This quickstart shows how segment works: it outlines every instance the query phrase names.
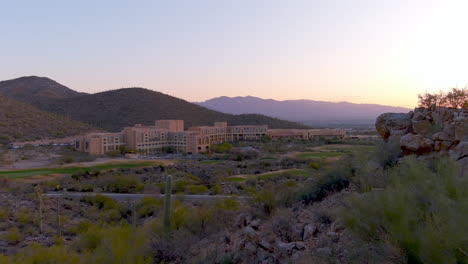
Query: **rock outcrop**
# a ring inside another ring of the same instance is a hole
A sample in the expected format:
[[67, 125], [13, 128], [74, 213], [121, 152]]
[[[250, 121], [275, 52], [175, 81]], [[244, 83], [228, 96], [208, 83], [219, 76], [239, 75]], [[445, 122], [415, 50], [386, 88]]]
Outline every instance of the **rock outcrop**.
[[387, 142], [391, 141], [399, 143], [404, 154], [428, 155], [437, 156], [448, 156], [457, 161], [461, 164], [463, 171], [468, 171], [468, 109], [454, 109], [439, 107], [434, 109], [418, 108], [406, 114], [396, 113], [386, 113], [381, 115], [377, 118], [375, 126], [378, 132], [383, 138]]

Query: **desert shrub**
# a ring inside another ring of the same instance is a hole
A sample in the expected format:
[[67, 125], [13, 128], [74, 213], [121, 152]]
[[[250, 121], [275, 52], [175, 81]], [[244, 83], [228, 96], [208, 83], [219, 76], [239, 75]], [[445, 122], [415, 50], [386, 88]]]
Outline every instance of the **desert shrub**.
[[291, 222], [292, 217], [293, 219], [293, 215], [290, 210], [286, 208], [282, 208], [277, 211], [272, 217], [271, 221], [273, 234], [274, 233], [282, 240], [280, 241], [291, 242], [294, 240], [293, 233], [293, 228]]
[[8, 219], [9, 215], [9, 210], [6, 208], [0, 208], [0, 220], [5, 221]]
[[78, 236], [75, 242], [74, 247], [81, 252], [87, 252], [87, 263], [136, 263], [141, 264], [152, 263], [152, 259], [147, 249], [148, 238], [142, 229], [136, 229], [128, 225], [118, 225], [102, 228], [104, 227], [93, 226], [84, 233]]
[[38, 244], [32, 244], [32, 245], [22, 250], [16, 255], [11, 258], [9, 263], [14, 264], [57, 264], [61, 263], [78, 264], [83, 263], [79, 255], [68, 250], [63, 246], [44, 247]]
[[317, 181], [312, 181], [307, 183], [298, 193], [298, 199], [305, 202], [307, 204], [309, 203], [323, 200], [325, 197], [331, 193], [338, 192], [345, 188], [349, 186], [349, 180], [351, 177], [351, 169], [346, 166], [336, 167], [324, 175], [320, 177]]
[[316, 170], [320, 169], [320, 164], [316, 162], [310, 162], [309, 165], [309, 167]]
[[150, 197], [144, 197], [137, 205], [136, 207], [137, 213], [139, 217], [147, 217], [155, 215], [155, 214], [161, 210], [162, 206], [162, 201], [161, 199], [157, 199]]
[[237, 211], [239, 208], [239, 204], [236, 200], [229, 198], [223, 198], [225, 199], [216, 200], [215, 204], [215, 208], [225, 211]]
[[24, 224], [33, 223], [35, 219], [34, 211], [33, 213], [30, 209], [23, 207], [16, 212], [16, 219], [19, 223]]
[[468, 253], [468, 228], [466, 221], [468, 214], [468, 179], [458, 177], [459, 171], [454, 161], [442, 160], [437, 162], [432, 170], [427, 163], [410, 158], [389, 172], [391, 181], [387, 188], [380, 190], [376, 190], [352, 197], [347, 208], [343, 211], [343, 220], [350, 228], [366, 239], [372, 241], [383, 241], [397, 246], [406, 257], [408, 263], [468, 263], [467, 251]]
[[135, 175], [124, 175], [118, 174], [113, 176], [110, 183], [109, 181], [105, 187], [105, 189], [110, 192], [123, 193], [128, 193], [141, 192], [144, 188], [144, 186]]
[[5, 240], [11, 245], [15, 245], [22, 241], [23, 239], [23, 237], [20, 231], [17, 227], [13, 227], [7, 231], [4, 237]]
[[276, 194], [273, 188], [271, 187], [267, 187], [262, 190], [255, 193], [253, 197], [254, 198], [254, 202], [258, 204], [263, 210], [265, 214], [270, 215], [277, 206], [279, 202]]
[[222, 193], [222, 189], [220, 185], [219, 184], [215, 184], [217, 185], [213, 185], [209, 190], [211, 195], [212, 194], [217, 195], [221, 193]]
[[176, 193], [184, 193], [187, 187], [190, 183], [189, 181], [184, 179], [181, 179], [177, 181], [173, 184], [173, 192]]
[[213, 152], [218, 153], [225, 153], [232, 149], [232, 144], [228, 143], [224, 143], [219, 145], [214, 145], [210, 146], [210, 148]]
[[202, 185], [189, 185], [187, 188], [187, 192], [190, 194], [200, 194], [207, 193], [209, 190], [206, 186]]
[[83, 200], [93, 205], [98, 207], [100, 209], [118, 209], [120, 208], [119, 204], [112, 199], [112, 198], [99, 194], [92, 196], [84, 197]]
[[385, 168], [394, 166], [397, 162], [399, 160], [397, 159], [401, 157], [401, 150], [399, 142], [380, 142], [370, 156], [372, 160], [376, 161], [381, 167]]

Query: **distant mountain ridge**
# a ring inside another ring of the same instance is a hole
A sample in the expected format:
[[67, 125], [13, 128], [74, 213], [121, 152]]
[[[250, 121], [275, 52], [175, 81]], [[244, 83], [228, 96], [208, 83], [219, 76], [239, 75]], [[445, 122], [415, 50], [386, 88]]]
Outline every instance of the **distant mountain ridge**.
[[228, 97], [224, 96], [211, 99], [197, 104], [208, 108], [214, 110], [226, 113], [235, 114], [256, 113], [287, 120], [299, 122], [317, 122], [339, 120], [347, 120], [351, 121], [366, 120], [374, 120], [381, 114], [387, 112], [407, 112], [412, 110], [408, 108], [371, 104], [357, 104], [345, 102], [331, 102], [307, 100], [287, 100], [281, 101], [270, 99], [264, 99], [250, 96], [244, 97]]
[[79, 93], [52, 80], [42, 77], [24, 77], [16, 79], [0, 82], [0, 94], [28, 103], [43, 110], [111, 131], [117, 131], [126, 126], [132, 126], [138, 123], [149, 125], [158, 119], [183, 119], [187, 127], [198, 125], [210, 125], [217, 121], [227, 121], [230, 125], [248, 124], [266, 124], [273, 128], [308, 128], [305, 125], [256, 114], [235, 115], [222, 113], [158, 92], [142, 88], [126, 88], [91, 94]]

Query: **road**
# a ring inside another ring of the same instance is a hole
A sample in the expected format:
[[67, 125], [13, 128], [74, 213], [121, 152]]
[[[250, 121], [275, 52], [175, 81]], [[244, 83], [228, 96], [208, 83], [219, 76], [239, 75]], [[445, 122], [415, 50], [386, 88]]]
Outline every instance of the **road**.
[[[164, 198], [164, 194], [137, 194], [115, 193], [104, 193], [82, 192], [48, 192], [43, 195], [50, 197], [77, 197], [91, 196], [100, 194], [111, 198], [115, 200], [124, 201], [131, 201], [140, 200], [145, 197]], [[172, 197], [173, 199], [188, 200], [211, 200], [223, 198], [237, 199], [240, 200], [250, 199], [250, 196], [240, 196], [218, 195], [174, 195], [173, 193]]]

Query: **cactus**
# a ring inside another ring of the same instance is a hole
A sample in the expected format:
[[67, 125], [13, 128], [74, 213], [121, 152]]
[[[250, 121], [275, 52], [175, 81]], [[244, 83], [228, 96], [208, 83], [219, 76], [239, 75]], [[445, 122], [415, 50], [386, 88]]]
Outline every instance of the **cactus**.
[[163, 222], [164, 226], [164, 231], [167, 236], [170, 232], [171, 226], [171, 205], [172, 185], [172, 176], [168, 174], [166, 181], [165, 191], [164, 206], [164, 218]]

